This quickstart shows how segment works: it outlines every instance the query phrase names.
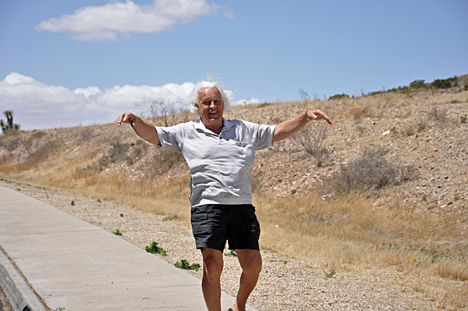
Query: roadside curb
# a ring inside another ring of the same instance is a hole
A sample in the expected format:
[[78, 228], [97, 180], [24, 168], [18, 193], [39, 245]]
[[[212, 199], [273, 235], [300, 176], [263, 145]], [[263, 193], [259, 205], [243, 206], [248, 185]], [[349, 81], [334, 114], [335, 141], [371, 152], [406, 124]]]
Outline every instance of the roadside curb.
[[0, 286], [2, 287], [12, 306], [15, 311], [46, 311], [51, 309], [46, 307], [40, 299], [23, 274], [18, 269], [16, 265], [0, 245]]

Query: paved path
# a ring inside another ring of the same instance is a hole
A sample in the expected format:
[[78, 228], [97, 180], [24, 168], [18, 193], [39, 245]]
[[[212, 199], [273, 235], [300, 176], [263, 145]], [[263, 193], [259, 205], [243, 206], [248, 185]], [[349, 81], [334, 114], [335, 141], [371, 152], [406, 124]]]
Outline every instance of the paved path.
[[[27, 304], [31, 310], [42, 310], [64, 308], [68, 311], [96, 310], [206, 310], [202, 295], [200, 280], [183, 270], [178, 269], [165, 261], [114, 235], [47, 204], [10, 189], [0, 187], [0, 284], [17, 310], [23, 310]], [[223, 311], [228, 309], [235, 299], [223, 292]]]

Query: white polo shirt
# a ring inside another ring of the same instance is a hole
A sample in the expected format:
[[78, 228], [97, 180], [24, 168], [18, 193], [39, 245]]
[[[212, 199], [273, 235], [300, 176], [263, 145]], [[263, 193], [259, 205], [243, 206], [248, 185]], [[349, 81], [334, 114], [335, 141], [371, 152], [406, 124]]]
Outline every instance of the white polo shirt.
[[263, 149], [272, 146], [273, 133], [275, 126], [258, 124], [240, 120], [227, 120], [223, 118], [224, 125], [220, 134], [216, 134], [204, 126], [201, 120], [179, 124], [171, 127], [156, 127], [162, 147], [177, 152], [181, 152], [185, 158], [189, 167], [191, 175], [191, 190], [190, 201], [192, 206], [207, 204], [252, 204], [250, 175], [253, 168], [255, 156], [255, 150]]

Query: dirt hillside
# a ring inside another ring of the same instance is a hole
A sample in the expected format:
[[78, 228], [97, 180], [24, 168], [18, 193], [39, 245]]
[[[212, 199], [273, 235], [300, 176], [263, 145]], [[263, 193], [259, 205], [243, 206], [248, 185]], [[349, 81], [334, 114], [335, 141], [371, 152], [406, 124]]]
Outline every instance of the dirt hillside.
[[[232, 107], [224, 116], [228, 119], [241, 119], [262, 124], [276, 124], [311, 109], [322, 109], [330, 115], [334, 125], [329, 126], [323, 122], [312, 122], [293, 138], [275, 144], [270, 149], [257, 151], [254, 171], [251, 176], [254, 198], [259, 204], [262, 221], [262, 236], [280, 240], [283, 233], [287, 237], [282, 243], [263, 240], [265, 257], [273, 263], [304, 259], [291, 276], [286, 269], [273, 275], [262, 274], [265, 280], [253, 302], [256, 307], [267, 306], [276, 308], [270, 297], [279, 297], [284, 306], [277, 310], [291, 310], [292, 306], [304, 311], [315, 298], [299, 303], [301, 297], [308, 295], [306, 270], [314, 266], [315, 279], [338, 266], [340, 275], [336, 282], [355, 280], [364, 289], [372, 278], [382, 279], [382, 285], [368, 310], [393, 305], [395, 310], [443, 308], [465, 310], [468, 299], [468, 233], [468, 75], [458, 77], [458, 84], [447, 88], [435, 88], [428, 84], [406, 87], [355, 98], [341, 95], [327, 101], [307, 99], [293, 102], [267, 103]], [[146, 210], [170, 220], [182, 217], [175, 206], [183, 204], [178, 210], [189, 211], [188, 196], [189, 171], [182, 156], [154, 146], [138, 138], [129, 126], [118, 127], [113, 122], [105, 125], [14, 132], [0, 138], [0, 178], [22, 182], [23, 186], [9, 185], [24, 192], [39, 189], [35, 195], [51, 201], [54, 196], [45, 188], [24, 187], [24, 183], [82, 193], [91, 197], [91, 189], [104, 189], [102, 183], [109, 183], [108, 191], [118, 197], [123, 189], [151, 182], [150, 187], [129, 193], [130, 201], [142, 200], [142, 205], [158, 205], [148, 197], [152, 192], [174, 203], [174, 211]], [[115, 211], [98, 209], [92, 206], [95, 199], [80, 208], [68, 206], [73, 197], [63, 199], [63, 208], [111, 231], [116, 229]], [[382, 218], [367, 227], [353, 217], [353, 210], [326, 211], [338, 203], [355, 207], [354, 198], [363, 198], [367, 213], [361, 215], [382, 214]], [[329, 250], [320, 254], [311, 248], [302, 258], [298, 255], [292, 259], [280, 256], [291, 255], [294, 236], [300, 244], [308, 238], [317, 246], [327, 240]], [[297, 217], [297, 223], [308, 229], [313, 227], [334, 230], [327, 233], [312, 233], [303, 240], [298, 226], [278, 229], [278, 222], [287, 217]], [[154, 234], [152, 226], [141, 221], [137, 227], [121, 227], [132, 233], [140, 246], [146, 245]], [[191, 260], [200, 260], [190, 246], [171, 245], [172, 238], [161, 235], [158, 240], [174, 254], [182, 254]], [[183, 113], [149, 120], [158, 125], [169, 124], [198, 119], [195, 115]], [[288, 206], [275, 214], [265, 206], [276, 200], [290, 205], [289, 210], [298, 209], [297, 213], [288, 214]], [[397, 241], [406, 244], [395, 251], [386, 245], [384, 254], [375, 242]], [[282, 290], [269, 286], [273, 276], [288, 279]], [[348, 293], [338, 300], [340, 308], [348, 306]], [[411, 245], [430, 245], [430, 249], [413, 250]], [[409, 297], [407, 302], [398, 301], [397, 295]], [[443, 256], [435, 251], [439, 247], [447, 250]], [[424, 256], [417, 265], [412, 260], [418, 256]], [[192, 240], [189, 234], [181, 239], [188, 243]], [[226, 286], [235, 293], [235, 282]], [[305, 283], [295, 282], [300, 274]], [[324, 300], [332, 299], [323, 290]], [[351, 237], [350, 232], [366, 232]], [[277, 269], [266, 265], [267, 272]], [[332, 304], [318, 304], [325, 309]], [[338, 292], [347, 286], [337, 285]]]

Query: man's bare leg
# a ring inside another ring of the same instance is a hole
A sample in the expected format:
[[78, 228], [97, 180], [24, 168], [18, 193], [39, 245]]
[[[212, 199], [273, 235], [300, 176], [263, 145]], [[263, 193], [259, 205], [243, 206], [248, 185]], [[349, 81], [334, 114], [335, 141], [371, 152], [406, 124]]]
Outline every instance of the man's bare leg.
[[202, 252], [203, 258], [203, 271], [202, 288], [205, 301], [207, 307], [209, 311], [221, 311], [221, 293], [220, 278], [223, 268], [223, 253], [219, 250], [208, 248], [203, 248]]
[[231, 308], [234, 311], [245, 311], [247, 299], [255, 287], [258, 280], [262, 265], [262, 260], [261, 256], [260, 251], [256, 250], [236, 249], [236, 251], [240, 265], [243, 271], [241, 275], [240, 282], [239, 290], [236, 299]]

